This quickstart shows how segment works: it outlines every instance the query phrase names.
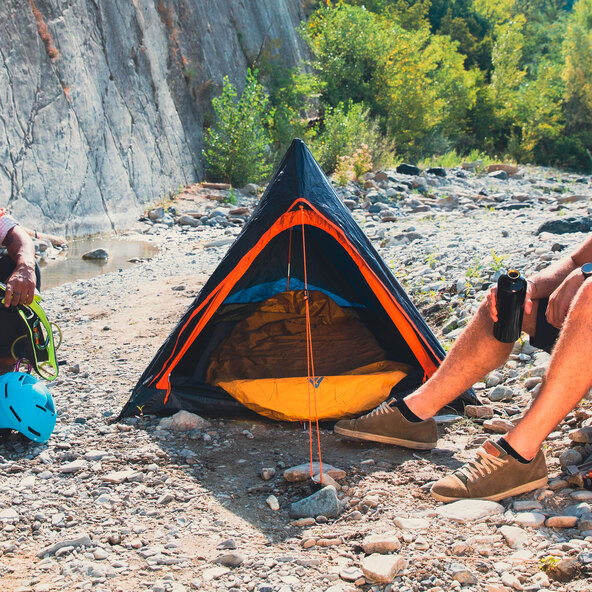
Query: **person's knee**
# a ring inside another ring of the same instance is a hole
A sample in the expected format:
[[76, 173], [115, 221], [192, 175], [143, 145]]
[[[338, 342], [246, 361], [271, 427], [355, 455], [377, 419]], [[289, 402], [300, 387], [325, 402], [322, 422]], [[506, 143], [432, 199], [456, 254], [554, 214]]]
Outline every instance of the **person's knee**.
[[570, 310], [571, 314], [583, 318], [592, 318], [592, 281], [588, 280], [582, 284], [574, 299]]

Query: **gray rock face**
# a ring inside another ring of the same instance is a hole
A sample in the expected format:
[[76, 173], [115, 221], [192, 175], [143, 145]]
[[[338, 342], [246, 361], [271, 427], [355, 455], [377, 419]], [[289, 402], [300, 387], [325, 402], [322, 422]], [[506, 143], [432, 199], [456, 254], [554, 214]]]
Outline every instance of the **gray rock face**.
[[0, 117], [0, 203], [25, 225], [49, 232], [78, 235], [125, 228], [149, 202], [202, 177], [203, 116], [213, 96], [218, 94], [225, 74], [241, 89], [248, 61], [254, 57], [266, 41], [279, 41], [280, 58], [289, 66], [304, 58], [305, 47], [295, 29], [302, 18], [299, 0], [232, 0], [212, 3], [96, 2], [89, 0], [46, 0], [37, 3], [57, 54], [48, 51], [38, 32], [35, 18], [28, 4], [11, 0], [0, 5], [0, 38], [5, 49], [0, 54]]

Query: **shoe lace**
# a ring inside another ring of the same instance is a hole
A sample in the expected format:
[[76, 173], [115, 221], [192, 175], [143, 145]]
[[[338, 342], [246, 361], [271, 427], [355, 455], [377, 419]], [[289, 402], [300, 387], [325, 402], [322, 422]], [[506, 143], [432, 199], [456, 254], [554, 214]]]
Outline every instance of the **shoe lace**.
[[457, 470], [461, 472], [470, 480], [485, 476], [492, 473], [498, 468], [502, 466], [506, 463], [506, 459], [496, 457], [481, 449], [477, 451], [477, 458], [469, 462], [459, 469]]
[[374, 416], [388, 414], [392, 412], [392, 408], [389, 403], [389, 401], [385, 401], [364, 416], [366, 417], [372, 417]]

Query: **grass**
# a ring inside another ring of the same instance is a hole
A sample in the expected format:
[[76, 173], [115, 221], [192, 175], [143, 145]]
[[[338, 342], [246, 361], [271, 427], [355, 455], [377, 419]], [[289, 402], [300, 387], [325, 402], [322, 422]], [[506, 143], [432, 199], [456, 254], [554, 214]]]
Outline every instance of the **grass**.
[[[434, 167], [453, 168], [460, 166], [464, 162], [473, 162], [482, 161], [479, 169], [494, 163], [498, 161], [497, 160], [482, 152], [476, 149], [475, 149], [464, 155], [459, 154], [456, 150], [452, 150], [446, 153], [439, 155], [435, 155], [426, 158], [418, 163], [418, 166], [423, 169]], [[501, 159], [505, 161], [508, 159]]]

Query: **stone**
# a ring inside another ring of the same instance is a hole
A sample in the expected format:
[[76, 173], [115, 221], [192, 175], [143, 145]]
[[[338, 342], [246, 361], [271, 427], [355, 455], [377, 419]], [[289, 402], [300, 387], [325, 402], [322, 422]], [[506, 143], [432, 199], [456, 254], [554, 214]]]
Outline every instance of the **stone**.
[[19, 521], [19, 515], [17, 511], [11, 508], [5, 509], [0, 509], [0, 523], [6, 524], [10, 524], [15, 523]]
[[420, 170], [417, 166], [404, 163], [400, 163], [396, 169], [397, 173], [415, 176], [420, 174]]
[[499, 171], [494, 171], [487, 174], [487, 177], [490, 178], [501, 180], [507, 180], [509, 177], [508, 173], [502, 170], [497, 170]]
[[582, 427], [578, 429], [570, 431], [567, 436], [573, 441], [579, 443], [592, 443], [592, 426], [588, 426], [586, 427]]
[[428, 520], [423, 518], [404, 518], [398, 517], [394, 519], [394, 524], [398, 527], [403, 530], [424, 530], [429, 528], [430, 524]]
[[177, 218], [177, 223], [182, 226], [189, 226], [194, 227], [201, 226], [202, 222], [198, 219], [190, 215], [184, 214]]
[[227, 553], [220, 556], [214, 561], [221, 565], [228, 567], [237, 567], [241, 565], [245, 560], [245, 556], [240, 553], [236, 552], [237, 553]]
[[495, 502], [484, 500], [477, 500], [469, 499], [467, 500], [461, 500], [445, 505], [439, 507], [434, 511], [440, 516], [457, 522], [466, 523], [474, 522], [483, 518], [504, 513], [504, 506]]
[[276, 471], [275, 472], [275, 468], [262, 468], [261, 471], [261, 477], [264, 481], [268, 481], [272, 479], [275, 475]]
[[277, 497], [274, 495], [270, 495], [266, 500], [266, 504], [268, 505], [270, 509], [274, 511], [279, 511], [280, 507]]
[[564, 469], [571, 465], [580, 465], [583, 461], [582, 455], [574, 449], [567, 449], [560, 454], [559, 461], [561, 465]]
[[509, 587], [514, 590], [523, 590], [523, 587], [520, 581], [516, 575], [512, 573], [506, 571], [501, 574], [501, 578], [502, 584]]
[[366, 557], [362, 560], [361, 567], [365, 577], [372, 582], [383, 584], [390, 584], [398, 573], [407, 567], [407, 562], [404, 557], [397, 555], [372, 554]]
[[448, 570], [453, 580], [458, 582], [462, 585], [473, 585], [478, 583], [478, 578], [470, 571], [463, 565], [455, 562], [449, 566]]
[[585, 502], [592, 501], [592, 491], [586, 490], [577, 490], [570, 493], [570, 496], [573, 500]]
[[129, 469], [127, 470], [117, 471], [111, 472], [101, 477], [102, 481], [110, 483], [119, 484], [125, 482], [127, 479], [135, 474], [135, 471]]
[[158, 428], [173, 431], [189, 431], [203, 429], [210, 426], [210, 422], [193, 413], [184, 410], [180, 410], [172, 416], [161, 419]]
[[87, 260], [94, 260], [107, 261], [110, 256], [109, 252], [105, 249], [101, 248], [98, 248], [87, 252], [82, 255], [82, 259]]
[[339, 577], [345, 581], [350, 582], [354, 582], [365, 576], [364, 573], [360, 568], [353, 566], [344, 569], [339, 572]]
[[512, 400], [514, 396], [514, 392], [511, 388], [503, 386], [498, 386], [492, 390], [488, 395], [489, 399], [493, 402], [508, 401]]
[[331, 518], [337, 517], [341, 513], [342, 509], [341, 503], [337, 496], [337, 492], [334, 487], [330, 486], [321, 489], [310, 496], [299, 501], [291, 504], [289, 513], [292, 518], [298, 518], [324, 516]]
[[[286, 481], [293, 482], [307, 481], [310, 477], [310, 473], [311, 469], [310, 464], [302, 464], [287, 469], [284, 471], [283, 476]], [[328, 464], [324, 463], [322, 464], [323, 473], [326, 473], [334, 479], [339, 480], [343, 479], [346, 475], [345, 471]], [[312, 462], [312, 468], [313, 474], [320, 473], [321, 468], [319, 462]]]
[[578, 516], [552, 516], [546, 519], [545, 525], [549, 528], [572, 528], [576, 527], [578, 520]]
[[374, 534], [366, 536], [361, 543], [362, 548], [366, 554], [370, 555], [375, 553], [384, 554], [390, 553], [397, 551], [401, 548], [401, 544], [396, 533], [393, 532], [380, 534]]
[[512, 422], [508, 420], [500, 418], [495, 418], [483, 421], [483, 429], [487, 432], [500, 434], [504, 434], [511, 430], [513, 426]]
[[586, 233], [592, 229], [592, 218], [588, 217], [570, 217], [566, 218], [547, 221], [538, 227], [536, 234], [538, 235], [544, 232], [555, 234], [561, 234], [581, 232]]
[[75, 473], [87, 467], [87, 462], [83, 459], [78, 459], [60, 466], [58, 470], [62, 473], [68, 474]]
[[515, 526], [511, 526], [505, 525], [500, 527], [500, 531], [509, 547], [513, 549], [517, 549], [522, 548], [529, 538], [529, 535], [522, 529]]
[[494, 415], [494, 410], [491, 406], [485, 405], [480, 405], [476, 406], [472, 405], [465, 406], [465, 412], [468, 418], [491, 419]]
[[562, 582], [568, 582], [574, 579], [578, 576], [580, 569], [578, 562], [575, 559], [564, 558], [555, 563], [547, 566], [546, 572], [550, 579]]
[[513, 518], [513, 522], [521, 526], [535, 528], [540, 528], [545, 522], [546, 518], [544, 514], [537, 512], [518, 512]]
[[92, 547], [92, 542], [88, 534], [82, 534], [74, 538], [68, 538], [53, 544], [41, 550], [37, 553], [37, 557], [42, 558], [46, 555], [52, 555], [56, 553], [56, 551], [65, 547]]

